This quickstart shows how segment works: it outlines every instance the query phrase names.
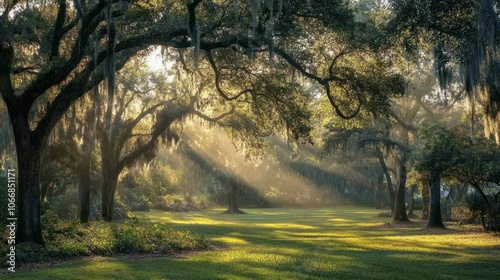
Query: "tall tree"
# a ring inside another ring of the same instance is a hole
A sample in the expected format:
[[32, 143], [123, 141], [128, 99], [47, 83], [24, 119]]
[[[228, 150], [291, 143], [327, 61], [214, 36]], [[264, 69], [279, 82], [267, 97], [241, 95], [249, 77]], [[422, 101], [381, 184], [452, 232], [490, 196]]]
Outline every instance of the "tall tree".
[[439, 124], [434, 124], [424, 127], [421, 131], [421, 137], [426, 143], [417, 151], [416, 156], [415, 170], [421, 173], [426, 182], [429, 186], [430, 192], [430, 202], [429, 215], [427, 227], [444, 228], [441, 212], [441, 179], [444, 173], [453, 167], [456, 163], [459, 150], [456, 142], [456, 138], [452, 131]]
[[[111, 98], [114, 93], [113, 73], [122, 68], [130, 58], [153, 45], [161, 45], [169, 49], [192, 50], [194, 60], [217, 58], [217, 50], [231, 50], [236, 56], [276, 60], [289, 65], [307, 78], [321, 85], [338, 115], [349, 118], [361, 107], [375, 100], [372, 92], [356, 87], [365, 77], [353, 75], [347, 66], [336, 67], [341, 51], [311, 53], [301, 45], [311, 41], [310, 33], [319, 34], [326, 30], [335, 39], [334, 34], [346, 34], [349, 26], [357, 27], [346, 1], [306, 1], [292, 0], [281, 3], [272, 1], [270, 5], [260, 6], [256, 0], [250, 6], [244, 1], [239, 2], [239, 18], [226, 11], [235, 7], [233, 3], [197, 0], [189, 1], [170, 1], [145, 4], [141, 1], [129, 0], [116, 1], [110, 0], [74, 1], [70, 6], [63, 0], [38, 3], [30, 1], [9, 1], [0, 3], [2, 10], [0, 23], [0, 90], [7, 107], [14, 133], [18, 163], [19, 179], [18, 188], [18, 242], [32, 241], [43, 243], [40, 218], [40, 198], [39, 175], [42, 152], [54, 127], [68, 109], [75, 101], [107, 78], [108, 93]], [[334, 88], [346, 88], [345, 99], [354, 98], [358, 104], [353, 106], [341, 106], [331, 93]], [[33, 119], [29, 113], [38, 107], [40, 96], [50, 96], [50, 104], [40, 118]], [[221, 97], [230, 100], [252, 96], [250, 88], [245, 85], [238, 94], [230, 96], [219, 91]], [[220, 81], [223, 75], [214, 66], [214, 79]], [[116, 169], [107, 171], [105, 176], [114, 176]], [[376, 97], [377, 102], [388, 98], [382, 94]], [[324, 69], [328, 70], [325, 75], [315, 75]], [[346, 113], [342, 107], [354, 107]], [[387, 75], [394, 81], [399, 81], [395, 76]]]

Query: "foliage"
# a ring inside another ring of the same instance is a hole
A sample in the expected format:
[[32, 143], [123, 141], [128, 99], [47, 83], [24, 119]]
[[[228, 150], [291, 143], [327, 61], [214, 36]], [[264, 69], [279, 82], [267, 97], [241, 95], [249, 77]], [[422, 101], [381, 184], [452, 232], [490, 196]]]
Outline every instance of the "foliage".
[[420, 137], [425, 143], [418, 148], [414, 156], [415, 163], [414, 167], [416, 171], [428, 175], [424, 177], [430, 180], [432, 176], [439, 175], [453, 167], [458, 162], [459, 148], [457, 142], [457, 138], [464, 134], [459, 134], [456, 129], [446, 127], [441, 124], [432, 124], [423, 127], [420, 132]]
[[484, 198], [476, 192], [470, 194], [461, 202], [453, 208], [452, 213], [453, 218], [461, 221], [461, 223], [470, 223], [472, 222], [477, 223], [481, 222], [485, 230], [500, 232], [500, 202], [493, 202], [495, 200], [491, 199], [492, 205], [487, 204]]
[[187, 197], [181, 194], [168, 194], [170, 195], [161, 196], [158, 203], [152, 207], [156, 209], [165, 211], [184, 212], [195, 211], [199, 211], [207, 208], [210, 204], [206, 197], [192, 197], [194, 196]]
[[[44, 235], [46, 242], [45, 247], [30, 243], [24, 243], [16, 246], [16, 261], [22, 263], [46, 261], [51, 258], [68, 258], [80, 256], [98, 255], [107, 256], [122, 253], [139, 253], [166, 254], [180, 251], [205, 249], [209, 246], [207, 240], [199, 235], [193, 234], [188, 231], [175, 231], [163, 223], [153, 223], [137, 219], [122, 223], [109, 223], [95, 220], [85, 224], [80, 224], [74, 221], [59, 218], [56, 213], [51, 210], [47, 210], [44, 215]], [[6, 255], [7, 246], [2, 246], [2, 256]]]

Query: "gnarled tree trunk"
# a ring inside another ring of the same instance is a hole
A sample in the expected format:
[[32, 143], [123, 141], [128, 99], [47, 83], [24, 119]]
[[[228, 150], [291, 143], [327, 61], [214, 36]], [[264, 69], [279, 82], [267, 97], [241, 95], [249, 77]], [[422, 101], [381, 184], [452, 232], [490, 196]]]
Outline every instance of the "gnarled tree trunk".
[[39, 139], [33, 139], [26, 116], [21, 112], [12, 112], [11, 110], [10, 114], [15, 140], [18, 164], [17, 210], [18, 218], [16, 242], [34, 242], [40, 244], [44, 243], [42, 232], [40, 216], [41, 215], [40, 202], [40, 191], [39, 180], [41, 157], [41, 148], [42, 144]]

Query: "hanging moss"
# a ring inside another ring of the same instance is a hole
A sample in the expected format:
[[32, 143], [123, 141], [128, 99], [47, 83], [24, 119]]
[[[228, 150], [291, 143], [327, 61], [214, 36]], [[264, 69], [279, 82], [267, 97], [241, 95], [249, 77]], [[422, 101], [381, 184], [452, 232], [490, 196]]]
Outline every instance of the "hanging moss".
[[270, 15], [269, 18], [269, 26], [267, 31], [269, 39], [268, 47], [269, 53], [269, 59], [270, 63], [272, 63], [274, 48], [274, 38], [273, 40], [274, 32], [274, 13], [273, 9], [274, 5], [274, 0], [266, 0], [268, 10]]
[[200, 52], [200, 28], [198, 23], [196, 21], [193, 34], [194, 50], [194, 59], [195, 67], [198, 67]]
[[252, 23], [252, 31], [254, 32], [256, 27], [257, 27], [259, 19], [259, 15], [261, 7], [261, 0], [249, 0], [250, 2], [251, 13]]
[[109, 0], [107, 8], [106, 18], [107, 24], [107, 52], [106, 69], [105, 74], [107, 83], [108, 101], [106, 115], [106, 123], [109, 134], [111, 131], [111, 121], [112, 115], [116, 81], [115, 80], [115, 60], [116, 30], [115, 25], [112, 16], [112, 0]]

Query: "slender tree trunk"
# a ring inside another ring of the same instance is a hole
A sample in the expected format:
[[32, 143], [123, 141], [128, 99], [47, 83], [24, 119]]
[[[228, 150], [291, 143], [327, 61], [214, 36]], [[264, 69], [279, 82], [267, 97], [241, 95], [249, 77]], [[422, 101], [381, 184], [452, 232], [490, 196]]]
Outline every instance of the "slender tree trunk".
[[377, 188], [375, 194], [376, 205], [376, 209], [382, 209], [383, 201], [383, 194], [384, 188], [383, 179], [383, 175], [384, 174], [380, 173], [377, 179]]
[[422, 188], [421, 195], [422, 193], [422, 201], [423, 205], [422, 210], [422, 215], [421, 213], [420, 219], [422, 219], [427, 220], [429, 217], [430, 199], [430, 189], [428, 185], [426, 183]]
[[473, 92], [467, 94], [470, 108], [470, 137], [473, 138], [475, 134], [475, 122], [476, 112], [474, 94]]
[[82, 155], [81, 160], [79, 164], [79, 170], [77, 171], [78, 181], [78, 191], [79, 197], [78, 201], [79, 219], [82, 224], [88, 222], [90, 211], [90, 196], [91, 174], [91, 166], [92, 156], [91, 156], [95, 146], [94, 141], [92, 134], [94, 123], [94, 108], [91, 108], [86, 117], [86, 127], [84, 127], [84, 133], [82, 147]]
[[427, 227], [440, 228], [445, 228], [445, 227], [442, 221], [441, 208], [440, 201], [441, 197], [440, 174], [435, 174], [432, 176], [430, 190], [431, 196], [431, 200], [429, 212], [429, 217]]
[[90, 171], [90, 157], [88, 158], [84, 155], [82, 166], [81, 164], [82, 170], [79, 171], [77, 176], [78, 196], [78, 205], [79, 219], [82, 224], [88, 222], [90, 211], [90, 186], [91, 182]]
[[408, 208], [408, 217], [415, 217], [414, 210], [414, 197], [415, 191], [417, 187], [416, 185], [412, 185], [410, 189], [409, 199]]
[[386, 164], [382, 154], [380, 151], [377, 151], [377, 156], [381, 165], [383, 173], [384, 173], [386, 179], [388, 192], [390, 197], [390, 206], [391, 212], [394, 212], [395, 204], [394, 206], [395, 198], [395, 194], [394, 189], [390, 175]]
[[406, 155], [403, 153], [400, 160], [400, 177], [395, 206], [393, 221], [398, 222], [404, 222], [409, 221], [406, 212], [405, 196], [406, 188], [407, 173], [406, 164]]
[[18, 164], [18, 170], [17, 174], [18, 179], [17, 192], [17, 211], [18, 211], [16, 243], [27, 242], [34, 242], [38, 244], [44, 244], [40, 217], [41, 213], [40, 204], [40, 192], [39, 179], [41, 158], [41, 154], [40, 150], [41, 144], [38, 139], [32, 139], [28, 121], [22, 112], [15, 114], [11, 114], [11, 120], [14, 133]]

